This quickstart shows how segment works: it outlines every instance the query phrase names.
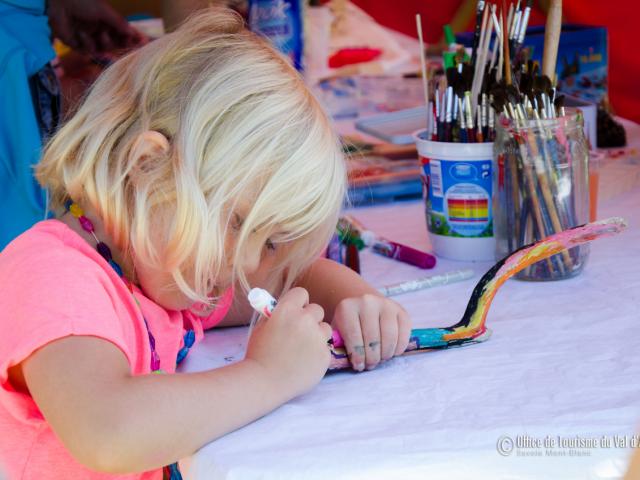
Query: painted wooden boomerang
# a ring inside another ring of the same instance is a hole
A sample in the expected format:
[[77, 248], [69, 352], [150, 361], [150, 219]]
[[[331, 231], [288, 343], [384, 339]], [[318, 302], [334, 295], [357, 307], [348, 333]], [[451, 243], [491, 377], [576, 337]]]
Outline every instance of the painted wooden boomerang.
[[[486, 317], [492, 301], [500, 286], [507, 280], [520, 271], [532, 264], [568, 249], [599, 238], [620, 233], [627, 225], [626, 221], [619, 217], [613, 217], [608, 219], [578, 226], [547, 237], [542, 240], [519, 249], [498, 262], [484, 274], [474, 289], [462, 319], [451, 327], [412, 329], [409, 344], [405, 352], [434, 350], [460, 346], [486, 341], [492, 332], [485, 326]], [[345, 349], [333, 346], [331, 351], [332, 358], [329, 370], [334, 370], [350, 368], [350, 363]]]

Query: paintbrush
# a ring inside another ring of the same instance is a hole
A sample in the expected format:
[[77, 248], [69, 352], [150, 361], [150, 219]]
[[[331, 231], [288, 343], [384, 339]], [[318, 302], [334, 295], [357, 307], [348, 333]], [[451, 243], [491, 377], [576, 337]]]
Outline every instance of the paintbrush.
[[429, 129], [429, 120], [431, 116], [429, 109], [429, 93], [428, 78], [426, 61], [425, 56], [425, 46], [423, 40], [423, 36], [421, 22], [421, 18], [420, 14], [416, 14], [416, 24], [419, 41], [420, 54], [420, 58], [422, 78], [424, 99], [427, 110], [427, 129]]
[[[525, 190], [529, 201], [531, 204], [530, 213], [534, 216], [535, 226], [539, 233], [540, 238], [546, 233], [542, 209], [544, 205], [540, 201], [535, 180], [533, 162], [527, 150], [527, 141], [519, 131], [521, 127], [525, 127], [525, 119], [521, 110], [520, 95], [515, 85], [496, 85], [493, 91], [494, 97], [494, 105], [498, 113], [504, 113], [507, 118], [511, 118], [514, 124], [512, 132], [513, 139], [520, 154], [522, 166]], [[519, 196], [515, 187], [513, 197], [514, 214], [518, 219], [519, 209]], [[510, 166], [513, 187], [518, 185], [517, 179], [513, 177], [515, 170], [516, 158]], [[554, 271], [550, 260], [547, 260], [549, 271]]]
[[437, 141], [442, 141], [441, 137], [442, 131], [440, 120], [441, 105], [440, 98], [440, 93], [439, 84], [436, 84], [434, 95], [434, 129], [432, 135], [432, 140]]
[[532, 6], [533, 0], [527, 0], [527, 5], [524, 10], [518, 34], [515, 38], [515, 43], [514, 47], [517, 54], [520, 50], [524, 42], [524, 39], [528, 25], [529, 18]]
[[478, 0], [476, 7], [476, 22], [474, 30], [474, 35], [472, 49], [471, 65], [475, 65], [476, 60], [477, 56], [477, 50], [479, 46], [483, 13], [485, 9], [485, 0]]
[[511, 29], [512, 21], [513, 21], [514, 9], [514, 5], [510, 0], [508, 12], [505, 9], [505, 5], [503, 2], [503, 12], [507, 14], [506, 21], [505, 26], [506, 24], [507, 34], [508, 35]]
[[457, 96], [457, 103], [459, 106], [458, 110], [462, 113], [459, 117], [459, 122], [458, 122], [460, 134], [460, 140], [463, 144], [468, 142], [467, 132], [466, 131], [463, 111], [464, 111], [463, 96]]
[[502, 57], [504, 62], [504, 70], [505, 82], [508, 86], [512, 84], [511, 66], [510, 59], [510, 54], [507, 27], [508, 23], [505, 18], [506, 0], [503, 0], [503, 7], [502, 14], [503, 22], [506, 27], [502, 29], [503, 47], [503, 53]]
[[561, 30], [562, 16], [562, 0], [551, 0], [546, 22], [542, 69], [542, 73], [551, 79], [555, 77], [555, 73], [557, 60], [557, 56]]
[[521, 0], [518, 0], [516, 6], [514, 10], [514, 14], [512, 20], [512, 22], [509, 27], [509, 41], [510, 47], [513, 51], [513, 44], [514, 38], [517, 34], [519, 28], [522, 11], [520, 10]]
[[[547, 181], [546, 169], [544, 163], [543, 157], [539, 153], [536, 139], [533, 131], [529, 128], [528, 133], [528, 140], [534, 167], [537, 176], [538, 182], [546, 208], [550, 218], [552, 229], [551, 233], [557, 233], [562, 231], [562, 226], [555, 206], [554, 199]], [[573, 266], [571, 258], [565, 250], [562, 254], [565, 267], [571, 270]]]
[[500, 47], [501, 31], [500, 23], [496, 15], [497, 6], [494, 4], [490, 4], [490, 10], [491, 20], [493, 24], [493, 27], [496, 32], [496, 38], [493, 46], [490, 66], [490, 70], [493, 69], [496, 64], [497, 59], [498, 55], [498, 51], [501, 51]]
[[472, 106], [473, 112], [475, 112], [476, 106], [476, 100], [480, 87], [484, 70], [484, 66], [486, 62], [486, 56], [491, 33], [492, 29], [492, 25], [489, 18], [489, 7], [486, 6], [483, 13], [480, 38], [476, 62], [471, 64], [473, 68], [473, 76], [471, 84]]
[[499, 58], [496, 71], [496, 81], [502, 80], [504, 68], [504, 42], [502, 41], [504, 24], [503, 15], [499, 15], [499, 20], [500, 36], [495, 39], [499, 45]]
[[536, 228], [537, 228], [541, 235], [544, 235], [545, 230], [542, 216], [541, 207], [537, 193], [536, 186], [533, 174], [533, 166], [528, 153], [526, 142], [522, 135], [518, 132], [520, 125], [520, 121], [517, 114], [514, 116], [515, 128], [513, 135], [522, 160], [522, 164], [525, 186], [530, 200]]
[[452, 137], [452, 117], [454, 101], [454, 92], [453, 88], [456, 83], [458, 73], [455, 67], [451, 67], [446, 70], [446, 75], [447, 85], [445, 101], [445, 112], [444, 141], [451, 141]]

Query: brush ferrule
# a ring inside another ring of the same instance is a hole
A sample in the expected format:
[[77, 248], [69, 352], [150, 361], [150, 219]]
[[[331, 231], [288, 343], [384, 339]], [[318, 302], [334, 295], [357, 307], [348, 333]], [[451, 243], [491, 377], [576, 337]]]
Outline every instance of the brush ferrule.
[[517, 38], [517, 42], [520, 46], [521, 45], [523, 44], [526, 31], [528, 24], [531, 9], [528, 5], [524, 11], [519, 33]]
[[513, 40], [518, 37], [521, 19], [521, 11], [517, 11], [514, 17], [513, 24], [511, 29], [509, 33], [509, 40]]
[[467, 128], [472, 129], [473, 127], [473, 122], [474, 117], [471, 104], [471, 92], [467, 91], [465, 93], [465, 98], [466, 120], [466, 124]]
[[483, 127], [487, 125], [488, 107], [487, 99], [487, 95], [486, 93], [482, 93], [481, 108], [481, 120], [480, 125]]
[[446, 103], [445, 122], [450, 123], [452, 119], [453, 103], [453, 86], [452, 88], [451, 86], [447, 88], [446, 93]]

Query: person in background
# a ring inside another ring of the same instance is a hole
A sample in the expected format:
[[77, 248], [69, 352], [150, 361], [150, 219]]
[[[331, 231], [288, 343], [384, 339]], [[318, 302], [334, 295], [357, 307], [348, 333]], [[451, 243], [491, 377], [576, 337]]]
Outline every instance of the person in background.
[[626, 475], [624, 476], [624, 480], [638, 480], [640, 477], [640, 451], [636, 447], [630, 455], [630, 459], [628, 469]]
[[225, 0], [162, 0], [161, 4], [163, 20], [165, 31], [170, 32], [174, 30], [187, 18], [193, 13], [200, 9], [210, 6], [226, 6], [229, 2]]
[[103, 0], [51, 0], [47, 3], [43, 0], [0, 0], [0, 91], [5, 92], [0, 98], [0, 250], [15, 237], [48, 215], [46, 193], [33, 178], [33, 168], [39, 161], [43, 144], [55, 131], [61, 118], [61, 103], [59, 83], [51, 63], [55, 56], [52, 46], [52, 34], [71, 47], [90, 54], [95, 54], [119, 48], [130, 48], [143, 42], [142, 37]]

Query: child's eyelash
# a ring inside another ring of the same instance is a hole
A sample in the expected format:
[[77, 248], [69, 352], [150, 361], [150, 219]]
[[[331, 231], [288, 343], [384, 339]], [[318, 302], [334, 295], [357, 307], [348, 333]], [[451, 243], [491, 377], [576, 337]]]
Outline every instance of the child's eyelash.
[[234, 214], [233, 218], [233, 222], [232, 227], [234, 230], [240, 230], [242, 226], [243, 222], [243, 220], [238, 214]]
[[[234, 212], [233, 216], [232, 227], [235, 231], [239, 231], [242, 227], [244, 220], [241, 216]], [[276, 245], [269, 237], [265, 242], [265, 246], [267, 250], [274, 251], [278, 249]]]

